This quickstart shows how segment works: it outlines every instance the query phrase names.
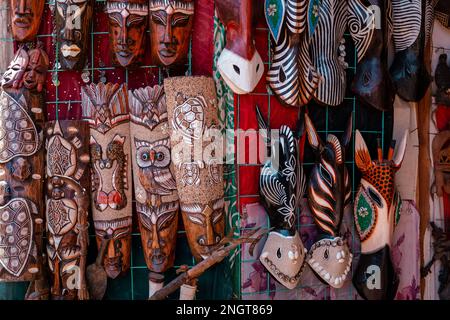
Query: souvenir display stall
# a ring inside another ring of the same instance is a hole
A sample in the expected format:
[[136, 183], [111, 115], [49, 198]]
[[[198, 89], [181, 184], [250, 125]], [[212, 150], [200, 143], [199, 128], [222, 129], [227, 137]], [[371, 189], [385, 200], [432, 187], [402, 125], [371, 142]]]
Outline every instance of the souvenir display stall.
[[285, 299], [290, 300], [381, 300], [450, 299], [450, 191], [449, 182], [450, 58], [450, 6], [443, 0], [65, 0], [0, 0], [0, 299], [33, 300]]

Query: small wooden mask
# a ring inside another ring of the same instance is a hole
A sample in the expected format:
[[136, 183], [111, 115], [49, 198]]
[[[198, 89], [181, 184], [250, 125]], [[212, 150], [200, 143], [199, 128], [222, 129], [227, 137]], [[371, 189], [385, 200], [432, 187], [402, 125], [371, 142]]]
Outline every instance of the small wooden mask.
[[450, 131], [446, 130], [441, 132], [437, 135], [435, 137], [432, 144], [432, 148], [436, 188], [436, 192], [439, 197], [441, 197], [445, 194], [450, 194], [450, 149], [449, 145], [450, 139]]
[[177, 233], [179, 204], [177, 188], [173, 172], [168, 119], [164, 88], [159, 86], [136, 89], [129, 92], [131, 122], [130, 126], [132, 143], [132, 157], [136, 205], [145, 260], [150, 271], [161, 273], [173, 266], [175, 255], [175, 250]]
[[[361, 184], [355, 199], [354, 208], [355, 223], [361, 240], [361, 257], [353, 278], [353, 283], [360, 294], [366, 299], [393, 299], [397, 289], [397, 280], [390, 256], [390, 249], [395, 225], [398, 221], [401, 207], [401, 199], [395, 188], [395, 173], [400, 167], [405, 153], [408, 136], [406, 132], [394, 157], [394, 146], [391, 146], [388, 159], [383, 159], [380, 146], [377, 161], [372, 161], [369, 151], [360, 132], [356, 130], [355, 147], [355, 162], [362, 174]], [[375, 278], [377, 283], [373, 284]]]
[[251, 0], [225, 0], [216, 2], [216, 9], [219, 18], [226, 28], [226, 46], [221, 54], [217, 63], [219, 71], [227, 84], [236, 94], [244, 94], [252, 92], [260, 80], [264, 72], [264, 65], [260, 56], [254, 44], [252, 20], [253, 16], [253, 6]]
[[217, 108], [217, 101], [215, 85], [212, 78], [202, 77], [176, 77], [166, 79], [164, 83], [167, 102], [171, 144], [174, 157], [172, 158], [183, 220], [189, 245], [192, 253], [197, 261], [207, 258], [216, 244], [221, 241], [224, 235], [225, 217], [224, 218], [223, 162], [221, 154], [222, 146], [218, 145], [221, 138]]
[[[282, 126], [279, 132], [279, 138], [275, 141], [271, 141], [272, 149], [271, 157], [262, 168], [259, 181], [261, 197], [261, 201], [270, 218], [271, 226], [275, 230], [270, 232], [260, 257], [261, 262], [277, 281], [289, 289], [295, 288], [299, 282], [305, 259], [306, 251], [296, 228], [296, 210], [303, 196], [306, 185], [302, 167], [298, 162], [298, 142], [292, 130], [286, 126]], [[268, 126], [257, 108], [258, 121], [261, 129], [267, 132]]]
[[93, 10], [94, 0], [56, 0], [54, 12], [54, 16], [56, 29], [56, 40], [59, 51], [59, 61], [63, 69], [74, 70], [81, 70], [85, 66], [88, 50], [88, 46]]
[[16, 41], [22, 42], [26, 42], [34, 40], [38, 32], [44, 9], [45, 0], [10, 0], [10, 10], [13, 36]]
[[187, 63], [187, 58], [193, 23], [194, 9], [194, 0], [150, 0], [150, 14], [149, 18], [150, 22], [151, 54], [153, 63], [165, 67]]
[[141, 62], [144, 51], [146, 31], [149, 13], [147, 0], [129, 0], [125, 1], [113, 0], [107, 0], [106, 9], [109, 19], [109, 30], [110, 48], [112, 52], [114, 63], [124, 67], [128, 67]]
[[90, 128], [90, 151], [92, 174], [91, 188], [92, 192], [91, 203], [98, 247], [101, 248], [101, 243], [107, 240], [107, 249], [103, 262], [105, 270], [110, 278], [115, 278], [126, 272], [130, 266], [132, 215], [132, 191], [130, 186], [131, 176], [130, 156], [131, 152], [128, 99], [126, 85], [121, 85], [109, 83], [105, 84], [100, 83], [90, 85], [82, 88], [82, 99], [83, 117], [88, 120]]
[[341, 143], [336, 136], [329, 134], [326, 143], [322, 142], [310, 118], [306, 115], [305, 120], [309, 143], [315, 152], [317, 160], [312, 169], [308, 189], [308, 203], [316, 224], [320, 230], [319, 237], [308, 253], [307, 260], [309, 265], [320, 278], [334, 288], [339, 288], [343, 286], [349, 272], [353, 257], [349, 250], [347, 242], [340, 235], [340, 229], [345, 207], [351, 202], [351, 187], [349, 175], [345, 163], [345, 151], [350, 141], [352, 133], [352, 117], [348, 123], [347, 128]]

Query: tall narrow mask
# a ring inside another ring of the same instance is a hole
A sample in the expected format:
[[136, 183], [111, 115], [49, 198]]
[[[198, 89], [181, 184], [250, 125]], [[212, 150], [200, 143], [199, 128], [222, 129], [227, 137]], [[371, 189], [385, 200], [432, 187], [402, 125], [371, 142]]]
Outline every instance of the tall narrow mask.
[[149, 18], [151, 43], [151, 54], [153, 63], [165, 67], [176, 65], [181, 65], [187, 63], [187, 59], [193, 23], [194, 11], [194, 0], [150, 0], [150, 14]]
[[54, 14], [56, 33], [56, 38], [59, 60], [63, 69], [74, 70], [81, 70], [85, 66], [88, 50], [88, 44], [92, 19], [94, 0], [56, 0]]
[[251, 0], [224, 0], [216, 2], [216, 9], [219, 18], [226, 28], [226, 46], [219, 58], [217, 65], [220, 73], [229, 87], [237, 94], [244, 94], [252, 92], [260, 80], [264, 72], [264, 65], [260, 56], [254, 44], [252, 21], [253, 15], [253, 6]]
[[347, 128], [341, 143], [336, 136], [329, 134], [326, 143], [322, 142], [309, 117], [306, 115], [305, 120], [309, 143], [315, 152], [317, 160], [312, 170], [308, 188], [308, 202], [316, 224], [319, 229], [319, 236], [308, 252], [307, 261], [314, 272], [325, 282], [335, 288], [341, 288], [344, 284], [350, 270], [353, 256], [348, 247], [347, 241], [340, 236], [340, 229], [345, 207], [351, 203], [351, 186], [348, 172], [345, 163], [345, 150], [348, 146], [351, 138], [352, 128], [352, 117], [349, 121]]
[[12, 26], [12, 31], [14, 40], [22, 42], [32, 41], [36, 36], [39, 29], [40, 24], [44, 9], [45, 0], [10, 0], [10, 10]]
[[355, 199], [354, 208], [355, 223], [361, 240], [361, 254], [358, 266], [353, 277], [354, 286], [363, 298], [371, 300], [379, 300], [394, 299], [397, 290], [398, 279], [392, 263], [390, 247], [392, 243], [394, 228], [398, 221], [401, 207], [400, 195], [396, 192], [394, 182], [395, 172], [399, 170], [405, 153], [408, 135], [405, 133], [395, 156], [394, 152], [395, 144], [391, 145], [388, 159], [383, 159], [381, 146], [378, 147], [378, 160], [372, 161], [369, 151], [360, 132], [356, 130], [355, 147], [355, 162], [362, 174], [361, 184]]
[[[303, 196], [306, 185], [302, 165], [298, 163], [298, 142], [292, 130], [286, 126], [282, 126], [279, 132], [279, 138], [271, 143], [272, 151], [271, 157], [262, 168], [259, 183], [260, 187], [261, 201], [269, 216], [271, 225], [274, 230], [270, 232], [260, 257], [261, 262], [277, 281], [289, 289], [295, 288], [299, 282], [305, 259], [306, 251], [296, 228], [296, 210]], [[257, 113], [260, 129], [268, 131], [268, 126], [257, 108]]]
[[109, 19], [109, 26], [110, 48], [112, 51], [114, 63], [124, 67], [139, 64], [142, 60], [144, 52], [148, 12], [148, 7], [147, 0], [129, 0], [125, 1], [113, 0], [107, 0], [106, 9]]

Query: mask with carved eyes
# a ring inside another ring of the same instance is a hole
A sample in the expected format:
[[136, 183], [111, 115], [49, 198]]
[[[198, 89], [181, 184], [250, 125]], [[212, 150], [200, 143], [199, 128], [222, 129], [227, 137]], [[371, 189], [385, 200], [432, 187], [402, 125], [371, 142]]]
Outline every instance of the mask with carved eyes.
[[80, 70], [84, 68], [86, 61], [88, 50], [88, 44], [92, 19], [94, 0], [56, 0], [54, 12], [54, 16], [56, 29], [56, 39], [59, 52], [58, 51], [59, 61], [63, 69], [74, 70]]
[[149, 13], [147, 0], [130, 0], [124, 1], [108, 0], [106, 6], [106, 10], [109, 20], [109, 29], [110, 47], [112, 51], [114, 63], [123, 67], [127, 67], [138, 64], [142, 61], [145, 45], [145, 36]]
[[46, 75], [48, 68], [49, 63], [49, 59], [46, 53], [41, 49], [38, 48], [30, 50], [28, 53], [29, 57], [29, 62], [24, 74], [24, 78], [23, 82], [25, 87], [29, 90], [35, 90], [38, 92], [42, 92], [45, 84], [46, 79]]
[[397, 154], [393, 156], [393, 147], [391, 147], [388, 159], [382, 159], [381, 153], [376, 161], [372, 161], [369, 151], [363, 138], [359, 131], [356, 131], [355, 148], [355, 162], [362, 174], [361, 183], [354, 204], [354, 214], [355, 222], [361, 241], [361, 256], [353, 280], [355, 287], [363, 298], [371, 300], [393, 299], [397, 289], [398, 279], [393, 267], [390, 254], [390, 248], [395, 226], [398, 221], [401, 208], [401, 199], [395, 188], [395, 174], [400, 168], [406, 150], [407, 138], [406, 132], [397, 150]]
[[150, 14], [149, 19], [151, 43], [151, 54], [153, 63], [165, 67], [176, 65], [181, 65], [187, 63], [187, 58], [192, 30], [194, 13], [194, 1], [190, 0], [150, 0], [149, 7]]
[[40, 26], [41, 18], [43, 14], [45, 1], [43, 0], [10, 0], [10, 10], [12, 30], [13, 36], [16, 41], [23, 42], [33, 41], [36, 36]]
[[161, 144], [155, 143], [150, 143], [143, 141], [135, 140], [136, 148], [136, 159], [139, 167], [143, 169], [153, 168], [158, 169], [167, 169], [171, 162], [170, 145], [169, 139], [165, 139], [158, 142]]
[[305, 120], [309, 143], [315, 152], [316, 162], [312, 169], [308, 189], [308, 203], [319, 231], [318, 237], [307, 255], [308, 264], [320, 279], [336, 289], [343, 286], [349, 272], [353, 257], [349, 250], [346, 240], [341, 237], [340, 230], [344, 209], [351, 202], [351, 188], [349, 176], [345, 163], [345, 151], [349, 144], [352, 133], [352, 116], [349, 121], [341, 143], [336, 136], [329, 134], [326, 143], [322, 142], [310, 118], [306, 115]]
[[27, 51], [21, 48], [19, 48], [4, 74], [1, 80], [1, 86], [4, 88], [12, 87], [16, 89], [22, 85], [23, 79], [24, 74], [29, 62], [29, 57]]

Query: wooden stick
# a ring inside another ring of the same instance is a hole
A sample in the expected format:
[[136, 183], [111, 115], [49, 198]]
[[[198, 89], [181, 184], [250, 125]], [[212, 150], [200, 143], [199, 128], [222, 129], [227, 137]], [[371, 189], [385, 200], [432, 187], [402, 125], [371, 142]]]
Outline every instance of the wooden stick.
[[149, 300], [161, 300], [166, 299], [167, 296], [174, 292], [184, 284], [189, 283], [193, 280], [198, 278], [206, 271], [213, 266], [219, 263], [225, 259], [233, 250], [242, 244], [247, 243], [251, 243], [255, 241], [258, 241], [262, 238], [256, 237], [257, 238], [250, 237], [259, 230], [255, 230], [249, 237], [244, 237], [236, 239], [232, 239], [228, 238], [228, 246], [223, 246], [214, 250], [210, 256], [196, 265], [186, 272], [184, 272], [168, 284], [161, 289], [156, 292]]

